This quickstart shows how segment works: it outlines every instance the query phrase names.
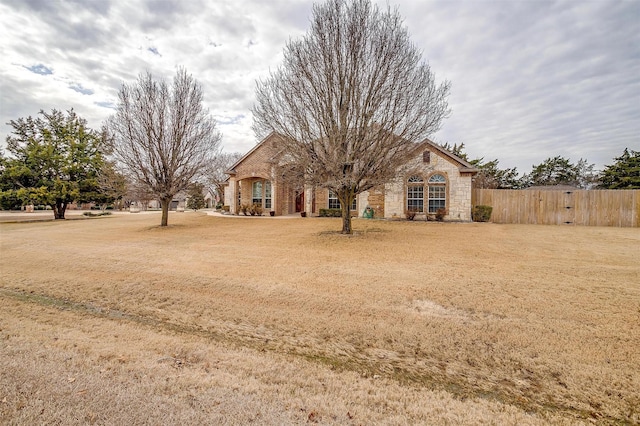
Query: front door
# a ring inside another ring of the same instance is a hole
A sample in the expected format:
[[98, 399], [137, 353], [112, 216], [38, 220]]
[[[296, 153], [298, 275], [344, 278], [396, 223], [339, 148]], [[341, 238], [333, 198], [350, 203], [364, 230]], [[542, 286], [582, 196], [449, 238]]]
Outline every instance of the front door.
[[304, 210], [304, 191], [296, 191], [295, 204], [295, 212], [303, 212]]

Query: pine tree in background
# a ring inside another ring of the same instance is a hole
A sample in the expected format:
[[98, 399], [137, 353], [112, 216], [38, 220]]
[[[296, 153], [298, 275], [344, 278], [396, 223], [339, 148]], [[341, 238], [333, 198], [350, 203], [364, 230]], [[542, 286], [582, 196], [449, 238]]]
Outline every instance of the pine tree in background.
[[567, 185], [588, 190], [597, 180], [597, 176], [594, 170], [594, 164], [588, 164], [586, 160], [581, 159], [574, 165], [570, 160], [560, 156], [547, 159], [541, 163], [532, 167], [531, 173], [524, 175], [522, 179], [522, 187], [539, 186], [544, 186]]
[[640, 189], [640, 151], [636, 151], [625, 148], [623, 154], [619, 157], [614, 158], [614, 164], [606, 166], [601, 176], [601, 183], [599, 187], [605, 189]]
[[198, 183], [194, 183], [188, 188], [187, 201], [187, 208], [191, 209], [196, 211], [205, 207], [205, 201], [203, 193], [204, 191], [204, 185]]

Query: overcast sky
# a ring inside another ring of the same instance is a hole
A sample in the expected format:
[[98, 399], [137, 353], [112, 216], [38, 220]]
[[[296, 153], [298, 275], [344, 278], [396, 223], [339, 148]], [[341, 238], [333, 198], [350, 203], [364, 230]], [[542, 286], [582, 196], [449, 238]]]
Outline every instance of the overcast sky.
[[[583, 157], [600, 169], [628, 147], [640, 151], [640, 1], [550, 1], [392, 0], [374, 2], [382, 6], [397, 6], [416, 44], [439, 81], [448, 80], [453, 83], [449, 103], [453, 113], [431, 139], [439, 143], [464, 143], [471, 157], [499, 158], [501, 167], [517, 167], [520, 172], [530, 172], [531, 166], [558, 154], [576, 162]], [[255, 81], [280, 65], [286, 39], [299, 37], [308, 30], [313, 2], [294, 0], [75, 0], [0, 0], [0, 94], [1, 98], [0, 133], [2, 144], [12, 128], [6, 124], [10, 119], [37, 115], [40, 109], [75, 109], [96, 130], [112, 112], [121, 83], [134, 81], [140, 73], [148, 70], [157, 77], [171, 78], [181, 65], [203, 85], [206, 103], [223, 134], [223, 150], [246, 152], [258, 142], [251, 129]]]

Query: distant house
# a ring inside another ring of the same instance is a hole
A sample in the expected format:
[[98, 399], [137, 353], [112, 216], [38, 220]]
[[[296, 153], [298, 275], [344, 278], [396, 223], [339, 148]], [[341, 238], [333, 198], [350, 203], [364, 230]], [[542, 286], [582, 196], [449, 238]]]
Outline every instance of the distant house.
[[[373, 208], [376, 218], [404, 217], [408, 211], [415, 211], [418, 217], [436, 213], [439, 208], [446, 208], [445, 220], [471, 221], [471, 204], [472, 176], [478, 171], [472, 165], [445, 150], [430, 140], [426, 139], [415, 147], [415, 155], [394, 180], [379, 188], [361, 193], [356, 199], [351, 209], [361, 217], [367, 207]], [[336, 196], [327, 189], [306, 187], [285, 181], [278, 169], [286, 157], [279, 147], [277, 134], [271, 134], [259, 143], [232, 166], [227, 172], [229, 176], [228, 184], [225, 188], [224, 202], [232, 214], [238, 214], [242, 205], [258, 204], [266, 211], [273, 211], [275, 215], [286, 215], [304, 211], [311, 215], [318, 215], [320, 209], [341, 207]]]

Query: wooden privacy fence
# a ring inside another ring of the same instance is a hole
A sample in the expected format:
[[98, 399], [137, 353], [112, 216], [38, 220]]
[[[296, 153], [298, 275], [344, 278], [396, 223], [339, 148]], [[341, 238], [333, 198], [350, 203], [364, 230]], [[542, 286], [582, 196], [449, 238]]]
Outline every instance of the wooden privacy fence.
[[488, 189], [474, 189], [472, 196], [472, 205], [488, 205], [493, 207], [490, 221], [496, 223], [533, 224], [556, 224], [602, 226], [640, 227], [640, 190], [510, 190]]

